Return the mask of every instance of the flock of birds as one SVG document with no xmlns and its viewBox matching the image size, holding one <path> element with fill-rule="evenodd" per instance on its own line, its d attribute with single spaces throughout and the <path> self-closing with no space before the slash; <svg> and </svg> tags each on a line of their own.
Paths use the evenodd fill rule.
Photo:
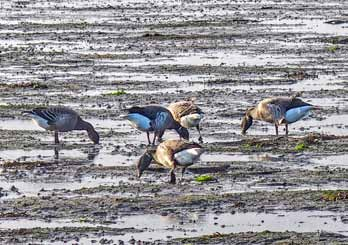
<svg viewBox="0 0 348 245">
<path fill-rule="evenodd" d="M 189 133 L 188 128 L 197 128 L 199 135 L 199 143 L 203 142 L 200 130 L 200 123 L 205 113 L 192 101 L 181 101 L 170 104 L 167 108 L 155 105 L 141 106 L 135 106 L 127 109 L 127 114 L 125 118 L 130 121 L 133 127 L 141 131 L 146 132 L 149 146 L 137 162 L 137 174 L 139 178 L 154 160 L 158 164 L 170 169 L 170 183 L 176 183 L 175 170 L 177 166 L 182 167 L 182 177 L 186 168 L 198 160 L 204 149 L 200 144 L 189 141 Z M 290 97 L 276 97 L 264 99 L 256 106 L 247 110 L 241 124 L 242 134 L 245 134 L 252 124 L 254 120 L 259 120 L 271 123 L 275 125 L 276 135 L 278 135 L 278 125 L 285 125 L 286 131 L 286 135 L 288 135 L 288 124 L 294 123 L 308 114 L 310 110 L 320 109 L 320 107 L 312 105 L 303 101 L 296 96 Z M 28 115 L 41 127 L 50 131 L 54 131 L 55 144 L 59 144 L 59 140 L 58 133 L 76 130 L 83 130 L 87 131 L 88 136 L 95 144 L 99 144 L 100 138 L 93 125 L 83 120 L 78 113 L 69 108 L 61 106 L 52 106 L 54 107 L 36 108 L 30 111 L 23 112 Z M 174 129 L 179 135 L 181 139 L 170 139 L 162 141 L 162 137 L 166 129 Z M 150 139 L 150 132 L 154 132 L 152 142 Z M 155 146 L 156 140 L 161 143 Z"/>
</svg>

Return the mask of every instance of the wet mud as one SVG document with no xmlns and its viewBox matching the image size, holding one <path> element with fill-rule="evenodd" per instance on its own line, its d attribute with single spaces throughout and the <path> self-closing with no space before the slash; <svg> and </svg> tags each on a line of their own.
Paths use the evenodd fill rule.
<svg viewBox="0 0 348 245">
<path fill-rule="evenodd" d="M 347 21 L 342 14 L 348 10 L 348 4 L 340 0 L 318 1 L 187 1 L 183 2 L 161 1 L 4 1 L 0 4 L 0 243 L 104 244 L 348 244 L 348 100 Z M 168 170 L 154 165 L 139 179 L 135 177 L 135 161 L 147 147 L 146 135 L 135 130 L 122 116 L 129 105 L 160 104 L 165 106 L 174 101 L 193 98 L 206 114 L 202 123 L 203 146 L 207 149 L 199 162 L 189 168 L 176 185 L 168 184 Z M 277 138 L 272 125 L 256 121 L 245 136 L 240 135 L 240 121 L 246 110 L 263 98 L 274 96 L 291 96 L 298 92 L 304 100 L 323 108 L 300 121 L 290 125 L 290 136 L 285 138 L 283 128 Z M 40 106 L 61 104 L 71 107 L 95 126 L 101 137 L 101 145 L 94 146 L 83 131 L 60 134 L 61 145 L 53 145 L 53 134 L 36 127 L 21 111 Z M 165 132 L 164 139 L 177 138 L 175 132 Z M 190 130 L 192 140 L 198 140 L 198 132 Z M 202 175 L 208 176 L 207 181 L 196 181 Z"/>
</svg>

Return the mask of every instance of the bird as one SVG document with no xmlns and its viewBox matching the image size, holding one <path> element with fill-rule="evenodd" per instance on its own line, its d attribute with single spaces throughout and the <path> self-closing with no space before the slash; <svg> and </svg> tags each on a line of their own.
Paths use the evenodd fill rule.
<svg viewBox="0 0 348 245">
<path fill-rule="evenodd" d="M 199 142 L 202 143 L 203 139 L 200 132 L 200 125 L 199 125 L 204 115 L 204 112 L 191 100 L 182 100 L 184 101 L 180 101 L 172 103 L 167 107 L 170 112 L 171 112 L 174 119 L 175 120 L 182 126 L 186 128 L 188 128 L 195 127 L 197 130 L 199 134 Z"/>
<path fill-rule="evenodd" d="M 175 129 L 179 136 L 187 140 L 189 139 L 189 133 L 187 129 L 183 127 L 177 122 L 173 119 L 172 115 L 169 110 L 164 107 L 155 105 L 151 105 L 147 106 L 142 106 L 144 107 L 136 106 L 127 109 L 128 115 L 127 113 L 126 118 L 130 121 L 133 127 L 139 130 L 147 133 L 148 144 L 151 144 L 149 133 L 154 131 L 154 135 L 153 139 L 152 144 L 153 146 L 155 144 L 156 136 L 160 141 L 166 129 Z"/>
<path fill-rule="evenodd" d="M 94 128 L 90 123 L 85 121 L 81 118 L 77 112 L 67 107 L 61 106 L 53 106 L 49 107 L 41 107 L 35 108 L 30 111 L 24 111 L 23 114 L 29 115 L 37 125 L 49 131 L 54 131 L 55 144 L 59 144 L 59 139 L 58 132 L 66 132 L 74 130 L 86 130 L 90 139 L 95 144 L 99 144 L 99 135 Z"/>
<path fill-rule="evenodd" d="M 182 166 L 182 178 L 186 169 L 186 168 L 196 162 L 204 151 L 203 147 L 197 143 L 193 142 L 189 142 L 184 140 L 169 139 L 164 141 L 158 145 L 154 147 L 147 148 L 146 150 L 137 162 L 137 175 L 139 179 L 145 170 L 147 169 L 153 160 L 158 164 L 170 169 L 170 179 L 169 183 L 175 184 L 176 182 L 175 170 L 177 166 Z"/>
<path fill-rule="evenodd" d="M 247 110 L 241 124 L 242 134 L 245 135 L 247 130 L 249 129 L 253 122 L 253 120 L 259 120 L 271 123 L 273 123 L 275 126 L 276 135 L 278 136 L 278 126 L 285 123 L 286 135 L 288 137 L 288 125 L 297 121 L 308 115 L 309 111 L 321 108 L 313 105 L 303 101 L 296 95 L 289 97 L 277 97 L 267 98 L 260 101 L 256 107 L 251 108 Z"/>
</svg>

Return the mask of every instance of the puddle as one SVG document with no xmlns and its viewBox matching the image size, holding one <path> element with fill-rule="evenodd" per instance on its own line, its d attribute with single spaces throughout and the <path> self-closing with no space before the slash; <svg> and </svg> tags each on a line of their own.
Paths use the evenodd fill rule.
<svg viewBox="0 0 348 245">
<path fill-rule="evenodd" d="M 100 64 L 106 65 L 117 64 L 117 65 L 140 66 L 167 65 L 188 65 L 201 66 L 206 65 L 215 66 L 219 66 L 223 64 L 227 66 L 238 66 L 273 65 L 283 65 L 296 64 L 303 60 L 307 60 L 304 58 L 296 57 L 281 56 L 261 54 L 259 55 L 253 55 L 234 52 L 225 53 L 227 52 L 216 51 L 212 54 L 206 53 L 184 53 L 178 55 L 181 55 L 176 57 L 170 58 L 152 58 L 151 60 L 141 59 L 133 59 L 118 61 L 105 61 Z"/>
<path fill-rule="evenodd" d="M 19 194 L 10 191 L 8 196 L 2 198 L 2 199 L 13 198 L 19 197 L 23 195 L 28 196 L 36 196 L 40 192 L 41 195 L 51 194 L 52 191 L 67 190 L 71 191 L 80 189 L 85 188 L 93 188 L 101 186 L 109 186 L 118 185 L 121 183 L 126 183 L 139 182 L 135 179 L 131 181 L 128 177 L 122 176 L 118 176 L 113 178 L 109 177 L 97 178 L 88 177 L 84 177 L 80 179 L 65 179 L 62 181 L 56 181 L 52 180 L 52 182 L 42 181 L 35 182 L 31 181 L 12 181 L 0 180 L 0 188 L 3 188 L 5 190 L 9 190 L 13 185 L 19 190 Z M 42 193 L 41 190 L 46 190 Z"/>
<path fill-rule="evenodd" d="M 225 153 L 215 154 L 205 153 L 200 157 L 201 161 L 208 162 L 239 162 L 260 161 L 268 161 L 272 160 L 277 159 L 277 155 L 266 153 L 268 154 L 244 154 L 240 153 L 226 154 Z"/>
<path fill-rule="evenodd" d="M 172 93 L 193 92 L 215 89 L 219 90 L 224 89 L 224 90 L 229 89 L 232 91 L 247 90 L 252 90 L 254 91 L 263 90 L 282 91 L 291 89 L 293 91 L 310 91 L 317 90 L 319 85 L 321 89 L 332 90 L 343 89 L 345 84 L 340 84 L 340 81 L 337 80 L 333 81 L 324 77 L 319 79 L 311 79 L 292 84 L 280 85 L 282 84 L 271 85 L 273 84 L 263 85 L 247 84 L 243 85 L 237 84 L 214 84 L 208 83 L 208 79 L 195 80 L 194 83 L 183 83 L 179 86 L 163 88 L 156 89 L 155 91 L 144 90 L 128 89 L 126 91 L 131 94 L 149 94 Z M 102 90 L 93 90 L 85 92 L 85 94 L 96 96 L 109 93 L 115 90 L 111 89 L 106 89 Z M 274 79 L 277 84 L 279 80 L 275 79 Z M 216 76 L 215 79 L 219 79 Z"/>
<path fill-rule="evenodd" d="M 139 158 L 139 156 L 127 156 L 118 154 L 116 155 L 104 154 L 100 154 L 96 156 L 96 157 L 93 161 L 94 164 L 105 166 L 128 166 L 133 165 L 135 164 L 135 160 Z"/>
<path fill-rule="evenodd" d="M 348 119 L 348 115 L 344 114 L 340 115 L 338 114 L 333 114 L 328 116 L 322 120 L 316 120 L 311 118 L 307 118 L 307 120 L 301 120 L 289 126 L 289 132 L 293 131 L 297 132 L 304 131 L 301 129 L 305 129 L 305 131 L 312 132 L 316 132 L 326 134 L 330 134 L 343 136 L 348 134 L 348 131 L 346 126 Z M 311 112 L 314 113 L 316 112 Z"/>
<path fill-rule="evenodd" d="M 88 164 L 93 163 L 97 165 L 110 166 L 126 166 L 133 165 L 138 156 L 131 155 L 129 156 L 119 154 L 115 154 L 115 155 L 108 151 L 94 152 L 93 149 L 89 149 L 83 148 L 84 149 L 62 150 L 59 151 L 59 156 L 58 161 L 63 160 L 68 160 L 85 159 Z M 46 160 L 44 161 L 52 160 L 56 160 L 55 152 L 54 149 L 50 150 L 33 150 L 29 151 L 17 149 L 15 150 L 4 150 L 0 151 L 0 168 L 1 166 L 1 161 L 39 161 Z"/>
<path fill-rule="evenodd" d="M 321 34 L 336 35 L 340 35 L 345 36 L 347 33 L 348 23 L 338 25 L 326 24 L 324 19 L 304 19 L 301 18 L 297 19 L 282 19 L 268 20 L 261 22 L 264 24 L 271 25 L 271 28 L 278 33 L 280 31 L 292 32 L 301 33 L 312 33 Z"/>
<path fill-rule="evenodd" d="M 123 81 L 127 81 L 150 82 L 148 83 L 155 82 L 161 82 L 165 81 L 169 83 L 174 82 L 178 82 L 182 83 L 187 82 L 201 81 L 202 80 L 212 79 L 216 76 L 204 74 L 200 75 L 185 75 L 169 74 L 171 75 L 165 74 L 142 73 L 131 73 L 121 72 L 103 71 L 103 72 L 99 74 L 100 77 L 101 76 L 106 80 L 114 81 L 115 79 L 116 78 Z M 88 95 L 95 95 L 92 91 L 88 91 L 83 93 L 83 94 Z M 96 76 L 98 76 L 97 72 Z"/>
<path fill-rule="evenodd" d="M 348 166 L 348 154 L 344 154 L 340 155 L 337 155 L 321 156 L 318 158 L 314 157 L 310 159 L 310 163 L 311 162 L 316 166 L 323 166 L 336 167 L 347 168 Z"/>
<path fill-rule="evenodd" d="M 113 119 L 104 119 L 88 118 L 86 120 L 96 127 L 96 130 L 100 129 L 105 130 L 111 130 L 119 132 L 129 132 L 132 128 L 127 120 Z"/>
<path fill-rule="evenodd" d="M 26 161 L 28 160 L 32 161 L 39 160 L 45 160 L 54 159 L 55 155 L 54 149 L 50 150 L 33 150 L 29 151 L 17 149 L 15 150 L 4 150 L 0 151 L 0 160 L 22 160 Z M 59 153 L 59 158 L 62 159 L 71 158 L 75 159 L 82 158 L 87 158 L 87 155 L 76 149 L 77 150 L 60 150 Z"/>
<path fill-rule="evenodd" d="M 52 222 L 37 220 L 20 219 L 10 220 L 4 220 L 0 219 L 0 229 L 29 229 L 37 227 L 39 227 L 44 228 L 42 227 L 50 228 L 71 227 L 84 227 L 85 225 L 84 223 L 80 223 L 74 222 L 67 220 L 56 220 Z M 96 225 L 90 224 L 87 226 L 94 227 L 98 225 Z"/>
<path fill-rule="evenodd" d="M 41 128 L 34 123 L 33 122 L 32 120 L 24 120 L 16 119 L 12 119 L 10 120 L 0 120 L 0 129 L 5 130 L 26 130 L 35 131 L 39 130 L 43 131 L 45 130 Z"/>
<path fill-rule="evenodd" d="M 339 233 L 347 235 L 348 231 L 347 225 L 342 222 L 340 218 L 341 215 L 346 215 L 345 213 L 341 213 L 318 211 L 313 212 L 307 211 L 301 211 L 297 212 L 256 213 L 253 212 L 231 214 L 231 213 L 202 215 L 194 213 L 188 214 L 188 217 L 179 217 L 172 215 L 165 216 L 157 215 L 142 215 L 125 217 L 120 219 L 122 226 L 114 225 L 110 227 L 133 227 L 141 229 L 146 228 L 153 230 L 145 232 L 123 236 L 123 239 L 128 239 L 132 235 L 135 239 L 146 240 L 150 238 L 163 239 L 168 239 L 168 237 L 182 237 L 199 236 L 216 233 L 214 232 L 226 233 L 249 232 L 247 231 L 260 232 L 265 230 L 282 232 L 286 231 L 305 232 L 310 232 L 325 231 Z"/>
<path fill-rule="evenodd" d="M 280 211 L 272 213 L 259 213 L 251 212 L 230 214 L 232 213 L 215 214 L 211 213 L 204 215 L 196 213 L 185 214 L 186 218 L 173 215 L 162 216 L 157 214 L 149 215 L 139 215 L 122 217 L 116 220 L 116 224 L 104 226 L 115 228 L 127 228 L 132 227 L 143 230 L 143 232 L 135 233 L 128 233 L 124 235 L 116 236 L 107 236 L 108 239 L 129 241 L 131 238 L 148 241 L 162 239 L 182 238 L 212 234 L 217 232 L 222 233 L 257 232 L 267 231 L 282 232 L 288 231 L 301 232 L 315 232 L 322 231 L 338 233 L 348 236 L 348 230 L 347 225 L 342 222 L 341 217 L 346 213 L 339 213 L 324 211 L 307 211 L 285 212 Z M 57 227 L 82 227 L 94 227 L 98 225 L 94 223 L 85 223 L 74 222 L 67 220 L 60 220 L 48 222 L 22 219 L 16 220 L 0 220 L 0 229 L 19 229 L 23 228 L 48 227 L 52 228 Z M 82 238 L 79 242 L 87 242 L 90 238 Z"/>
</svg>

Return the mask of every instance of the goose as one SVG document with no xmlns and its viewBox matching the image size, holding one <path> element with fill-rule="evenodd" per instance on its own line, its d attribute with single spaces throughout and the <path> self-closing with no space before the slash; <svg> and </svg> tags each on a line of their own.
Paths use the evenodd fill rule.
<svg viewBox="0 0 348 245">
<path fill-rule="evenodd" d="M 285 123 L 286 135 L 288 135 L 288 125 L 297 121 L 308 115 L 309 111 L 316 109 L 320 109 L 320 107 L 313 105 L 303 101 L 295 96 L 290 97 L 279 97 L 267 98 L 258 103 L 256 107 L 251 108 L 247 110 L 241 124 L 242 134 L 245 135 L 247 131 L 252 124 L 254 120 L 259 120 L 275 124 L 276 135 L 278 136 L 278 126 Z"/>
<path fill-rule="evenodd" d="M 67 107 L 61 106 L 54 106 L 50 107 L 44 107 L 36 108 L 30 111 L 24 111 L 23 113 L 30 116 L 37 125 L 45 129 L 50 131 L 54 131 L 55 144 L 59 144 L 58 132 L 66 132 L 74 130 L 86 130 L 88 134 L 88 137 L 92 140 L 94 144 L 99 144 L 99 135 L 91 124 L 85 121 L 80 117 L 78 113 L 71 109 Z"/>
<path fill-rule="evenodd" d="M 153 160 L 158 164 L 170 169 L 170 183 L 175 185 L 176 181 L 176 177 L 174 172 L 177 166 L 182 166 L 182 177 L 186 169 L 186 168 L 196 162 L 204 151 L 201 145 L 193 142 L 189 142 L 184 140 L 170 140 L 166 140 L 161 143 L 156 147 L 148 148 L 143 154 L 140 158 L 137 163 L 137 176 L 140 178 L 142 174 L 149 166 Z"/>
<path fill-rule="evenodd" d="M 166 129 L 175 129 L 179 136 L 187 140 L 189 139 L 189 133 L 187 129 L 183 127 L 177 122 L 173 119 L 172 115 L 169 110 L 161 106 L 152 105 L 143 107 L 135 106 L 128 109 L 128 113 L 126 117 L 131 123 L 133 127 L 139 130 L 147 133 L 148 144 L 151 144 L 149 133 L 154 131 L 154 135 L 152 145 L 156 144 L 155 143 L 156 137 L 160 140 Z"/>
<path fill-rule="evenodd" d="M 172 113 L 173 118 L 182 126 L 186 128 L 188 128 L 195 127 L 197 130 L 199 134 L 199 142 L 202 143 L 203 141 L 200 131 L 200 125 L 199 125 L 204 115 L 204 113 L 198 106 L 194 104 L 194 102 L 190 100 L 185 100 L 187 101 L 181 101 L 172 103 L 168 106 L 168 110 Z"/>
</svg>

